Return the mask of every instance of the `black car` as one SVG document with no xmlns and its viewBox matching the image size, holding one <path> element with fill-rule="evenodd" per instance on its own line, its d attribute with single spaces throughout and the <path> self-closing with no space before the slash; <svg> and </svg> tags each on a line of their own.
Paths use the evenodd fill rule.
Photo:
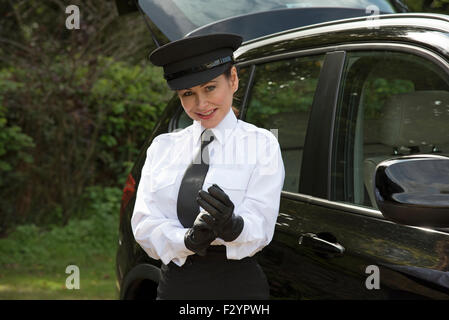
<svg viewBox="0 0 449 320">
<path fill-rule="evenodd" d="M 155 38 L 160 44 L 186 35 L 220 31 L 239 33 L 246 39 L 235 55 L 241 85 L 235 96 L 234 105 L 239 111 L 239 118 L 277 133 L 282 152 L 286 173 L 277 225 L 272 242 L 258 254 L 258 260 L 268 277 L 272 299 L 387 299 L 416 298 L 449 299 L 449 15 L 407 13 L 401 2 L 373 1 L 364 3 L 358 8 L 347 8 L 341 0 L 339 8 L 332 7 L 333 1 L 322 2 L 328 6 L 319 8 L 307 6 L 305 1 L 278 2 L 280 7 L 256 9 L 243 5 L 259 1 L 241 1 L 241 8 L 215 8 L 214 12 L 200 14 L 202 1 L 170 1 L 140 0 L 140 6 L 151 22 Z M 117 278 L 121 299 L 155 298 L 161 262 L 151 259 L 134 240 L 130 222 L 146 150 L 155 136 L 188 126 L 192 123 L 183 110 L 178 99 L 174 96 L 145 144 L 125 186 L 120 217 L 120 235 L 117 256 Z M 375 17 L 366 7 L 379 9 Z"/>
</svg>

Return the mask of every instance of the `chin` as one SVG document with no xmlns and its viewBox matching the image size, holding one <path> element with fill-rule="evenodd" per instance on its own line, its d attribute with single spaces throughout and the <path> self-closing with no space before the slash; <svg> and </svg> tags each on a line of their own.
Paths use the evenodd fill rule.
<svg viewBox="0 0 449 320">
<path fill-rule="evenodd" d="M 203 120 L 199 120 L 204 128 L 209 129 L 213 128 L 217 126 L 219 122 L 214 121 L 214 122 L 205 121 Z"/>
<path fill-rule="evenodd" d="M 223 114 L 216 114 L 214 118 L 209 120 L 200 119 L 197 119 L 201 124 L 203 127 L 208 129 L 216 127 L 223 119 L 225 117 L 221 115 Z"/>
</svg>

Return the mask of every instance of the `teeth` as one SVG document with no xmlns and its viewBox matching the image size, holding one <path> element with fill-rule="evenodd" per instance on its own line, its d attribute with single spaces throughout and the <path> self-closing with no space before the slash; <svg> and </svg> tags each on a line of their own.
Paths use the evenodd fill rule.
<svg viewBox="0 0 449 320">
<path fill-rule="evenodd" d="M 206 116 L 211 114 L 214 110 L 213 108 L 212 110 L 207 113 L 199 113 L 202 115 Z"/>
</svg>

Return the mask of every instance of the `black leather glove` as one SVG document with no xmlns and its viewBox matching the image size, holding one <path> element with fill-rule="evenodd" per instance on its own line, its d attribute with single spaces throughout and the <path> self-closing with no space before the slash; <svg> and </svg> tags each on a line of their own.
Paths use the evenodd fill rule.
<svg viewBox="0 0 449 320">
<path fill-rule="evenodd" d="M 216 237 L 215 233 L 209 224 L 204 220 L 204 216 L 208 213 L 200 212 L 195 220 L 193 225 L 186 233 L 184 237 L 184 243 L 187 248 L 201 256 L 206 255 L 206 251 L 210 244 Z M 209 216 L 205 219 L 210 218 Z"/>
<path fill-rule="evenodd" d="M 234 214 L 234 205 L 227 194 L 217 185 L 215 184 L 208 189 L 208 192 L 201 190 L 199 192 L 199 196 L 197 199 L 198 204 L 214 218 L 213 220 L 205 215 L 204 221 L 210 225 L 215 232 L 217 236 L 227 242 L 235 240 L 243 230 L 244 222 L 243 218 Z"/>
</svg>

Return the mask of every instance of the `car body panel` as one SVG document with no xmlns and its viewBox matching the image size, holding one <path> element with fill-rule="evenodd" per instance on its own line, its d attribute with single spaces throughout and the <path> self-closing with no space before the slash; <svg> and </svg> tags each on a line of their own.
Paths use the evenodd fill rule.
<svg viewBox="0 0 449 320">
<path fill-rule="evenodd" d="M 419 278 L 404 275 L 393 268 L 396 266 L 419 266 L 427 270 L 447 271 L 448 266 L 444 260 L 449 254 L 449 234 L 433 230 L 400 225 L 383 219 L 355 214 L 350 206 L 340 207 L 318 198 L 304 197 L 284 192 L 274 239 L 271 244 L 262 251 L 259 261 L 268 274 L 273 298 L 286 299 L 379 299 L 422 298 L 449 299 L 449 287 L 437 285 L 433 288 L 422 284 Z M 331 236 L 346 249 L 343 255 L 338 256 L 326 255 L 312 248 L 302 247 L 299 243 L 300 235 L 310 232 Z M 380 289 L 367 289 L 366 282 L 371 273 L 366 271 L 369 266 L 379 267 L 380 281 Z"/>
</svg>

